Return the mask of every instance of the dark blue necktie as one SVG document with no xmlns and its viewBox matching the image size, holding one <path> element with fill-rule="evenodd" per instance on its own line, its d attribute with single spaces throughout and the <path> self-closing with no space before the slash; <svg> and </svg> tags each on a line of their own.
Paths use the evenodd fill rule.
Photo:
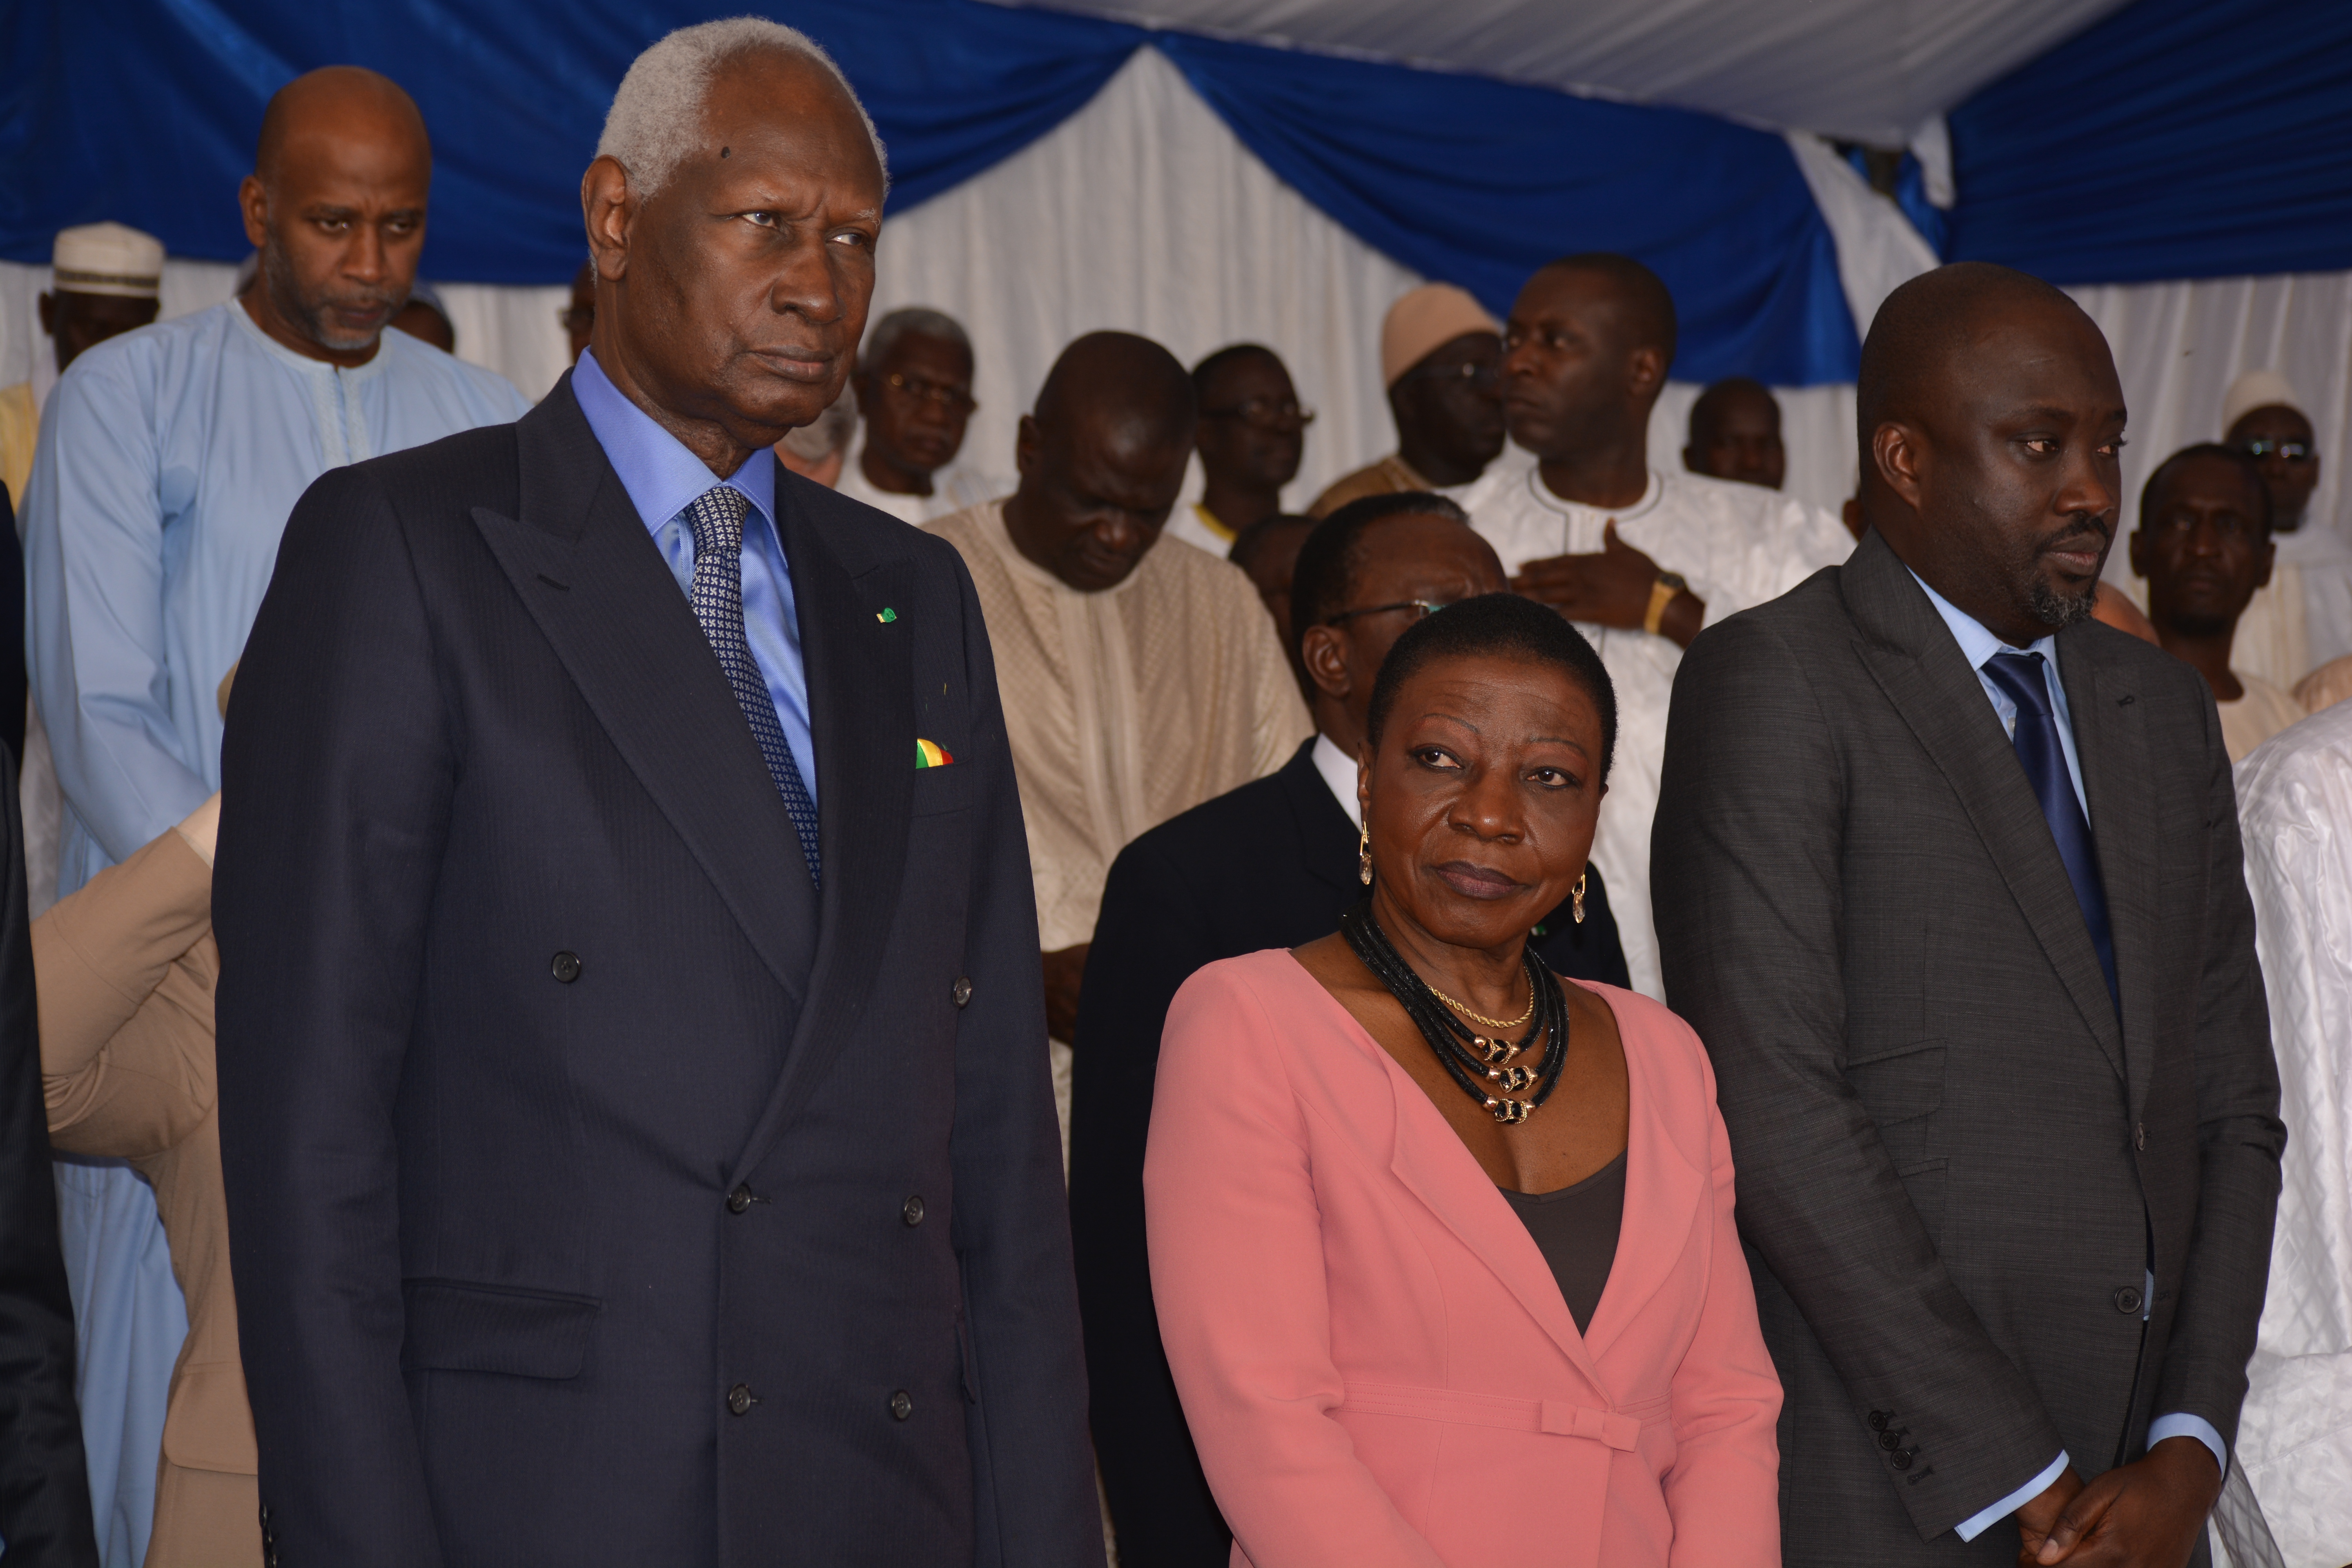
<svg viewBox="0 0 2352 1568">
<path fill-rule="evenodd" d="M 2109 991 L 2119 1015 L 2120 1004 L 2107 905 L 2089 826 L 2071 779 L 2049 695 L 2042 655 L 2002 653 L 1990 657 L 1982 668 L 1986 677 L 2016 704 L 2013 746 L 2061 854 Z"/>
<path fill-rule="evenodd" d="M 780 722 L 774 702 L 746 639 L 741 586 L 741 557 L 744 524 L 751 502 L 742 492 L 729 486 L 714 486 L 688 507 L 686 516 L 695 548 L 695 566 L 689 592 L 691 605 L 746 717 L 801 843 L 813 880 L 821 886 L 818 815 Z"/>
</svg>

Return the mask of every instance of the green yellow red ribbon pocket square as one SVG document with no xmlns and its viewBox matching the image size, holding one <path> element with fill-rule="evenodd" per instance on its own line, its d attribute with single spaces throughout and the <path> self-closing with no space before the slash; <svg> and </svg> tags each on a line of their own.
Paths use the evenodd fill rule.
<svg viewBox="0 0 2352 1568">
<path fill-rule="evenodd" d="M 951 754 L 934 742 L 918 738 L 917 742 L 916 768 L 920 769 L 940 767 L 951 764 L 954 760 Z"/>
</svg>

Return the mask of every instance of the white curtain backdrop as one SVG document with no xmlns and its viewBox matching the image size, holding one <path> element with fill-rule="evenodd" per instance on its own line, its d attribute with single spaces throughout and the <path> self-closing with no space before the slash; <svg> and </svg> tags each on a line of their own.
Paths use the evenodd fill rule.
<svg viewBox="0 0 2352 1568">
<path fill-rule="evenodd" d="M 983 470 L 1010 478 L 1014 428 L 1060 346 L 1081 331 L 1111 326 L 1151 334 L 1189 363 L 1217 346 L 1244 339 L 1266 342 L 1289 363 L 1303 398 L 1320 411 L 1286 505 L 1299 509 L 1328 480 L 1392 448 L 1393 437 L 1377 373 L 1377 329 L 1388 304 L 1420 279 L 1325 216 L 1257 162 L 1156 50 L 1144 49 L 1076 117 L 988 173 L 888 222 L 880 248 L 876 314 L 906 304 L 930 304 L 964 321 L 976 344 L 978 400 L 964 458 Z M 2352 273 L 2094 288 L 2074 290 L 2113 343 L 2132 416 L 2124 527 L 2137 516 L 2137 488 L 2156 461 L 2185 443 L 2218 437 L 2220 404 L 2230 380 L 2246 367 L 2277 367 L 2297 385 L 2326 458 L 2315 515 L 2338 517 L 2340 461 L 2352 456 Z M 559 321 L 569 279 L 539 289 L 441 283 L 463 357 L 502 373 L 530 396 L 544 395 L 567 363 Z M 1811 138 L 1790 139 L 1837 240 L 1850 303 L 1862 312 L 1931 258 L 1894 207 Z M 1851 386 L 1782 389 L 1790 493 L 1833 510 L 1852 492 L 1855 466 Z M 54 379 L 33 306 L 47 269 L 0 263 L 0 384 Z M 164 315 L 176 315 L 227 298 L 235 273 L 226 264 L 172 261 L 165 269 Z M 1661 399 L 1651 434 L 1653 464 L 1677 465 L 1693 385 L 1674 384 Z M 2118 549 L 2109 574 L 2127 579 Z"/>
</svg>

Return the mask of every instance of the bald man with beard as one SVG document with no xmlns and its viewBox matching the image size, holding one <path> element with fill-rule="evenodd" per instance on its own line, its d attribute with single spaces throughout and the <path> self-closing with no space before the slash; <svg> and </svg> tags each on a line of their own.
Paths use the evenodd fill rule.
<svg viewBox="0 0 2352 1568">
<path fill-rule="evenodd" d="M 111 338 L 79 355 L 50 395 L 24 512 L 31 686 L 49 736 L 65 808 L 56 895 L 65 896 L 184 819 L 219 786 L 222 719 L 215 696 L 247 640 L 296 499 L 327 469 L 519 416 L 529 405 L 505 380 L 384 329 L 407 299 L 425 237 L 432 161 L 425 123 L 406 92 L 373 71 L 331 66 L 295 79 L 271 99 L 238 205 L 261 265 L 241 299 Z M 85 1352 L 80 1391 L 94 1470 L 102 1552 L 111 1561 L 145 1554 L 160 1454 L 174 1452 L 164 1400 L 187 1324 L 149 1191 L 126 1168 L 82 1163 L 58 1165 L 65 1243 Z M 250 1439 L 224 1447 L 180 1443 L 209 1472 L 252 1475 Z M 231 1342 L 219 1381 L 230 1409 L 241 1403 Z"/>
<path fill-rule="evenodd" d="M 1968 1563 L 2176 1567 L 2203 1560 L 2202 1526 L 2222 1484 L 2263 1304 L 2284 1131 L 2229 762 L 2211 693 L 2195 668 L 2092 618 L 2094 592 L 2116 525 L 2126 409 L 2107 343 L 2077 305 L 2039 279 L 1980 263 L 1931 271 L 1889 295 L 1864 343 L 1857 395 L 1864 536 L 1848 562 L 1698 635 L 1677 674 L 1652 852 L 1667 999 L 1708 1045 L 1734 1159 L 1762 1328 L 1787 1393 L 1780 1428 L 1785 1561 L 1844 1568 Z"/>
<path fill-rule="evenodd" d="M 929 525 L 961 552 L 973 576 L 996 658 L 1033 865 L 1056 1089 L 1066 1142 L 1069 1067 L 1080 982 L 1109 865 L 1129 840 L 1177 814 L 1278 768 L 1314 730 L 1274 627 L 1251 581 L 1239 569 L 1162 531 L 1181 488 L 1198 419 L 1191 377 L 1163 346 L 1137 335 L 1104 331 L 1079 337 L 1062 353 L 1018 432 L 1016 492 Z"/>
</svg>

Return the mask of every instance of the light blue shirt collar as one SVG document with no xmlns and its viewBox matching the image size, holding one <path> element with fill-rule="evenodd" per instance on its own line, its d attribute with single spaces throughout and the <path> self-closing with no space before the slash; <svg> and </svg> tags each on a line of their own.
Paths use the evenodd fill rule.
<svg viewBox="0 0 2352 1568">
<path fill-rule="evenodd" d="M 1915 572 L 1913 575 L 1955 637 L 1972 669 L 1981 670 L 1987 660 L 2000 653 L 2040 653 L 2055 671 L 2058 658 L 2054 632 L 2021 648 L 2010 645 L 1943 596 Z"/>
<path fill-rule="evenodd" d="M 722 483 L 745 494 L 761 519 L 774 521 L 775 463 L 771 448 L 754 452 L 730 479 L 719 481 L 706 464 L 611 384 L 590 349 L 583 353 L 572 372 L 572 390 L 583 412 L 648 531 L 655 531 L 716 485 Z"/>
<path fill-rule="evenodd" d="M 2060 671 L 2055 633 L 2048 634 L 2022 648 L 2012 647 L 1954 605 L 1913 572 L 1912 575 L 1954 637 L 2007 732 L 2013 737 L 2016 715 L 2015 703 L 1984 672 L 1986 662 L 2000 653 L 2040 654 L 2045 661 L 2044 679 L 2074 790 L 2088 821 L 2088 803 L 2071 721 L 2071 713 Z"/>
</svg>

